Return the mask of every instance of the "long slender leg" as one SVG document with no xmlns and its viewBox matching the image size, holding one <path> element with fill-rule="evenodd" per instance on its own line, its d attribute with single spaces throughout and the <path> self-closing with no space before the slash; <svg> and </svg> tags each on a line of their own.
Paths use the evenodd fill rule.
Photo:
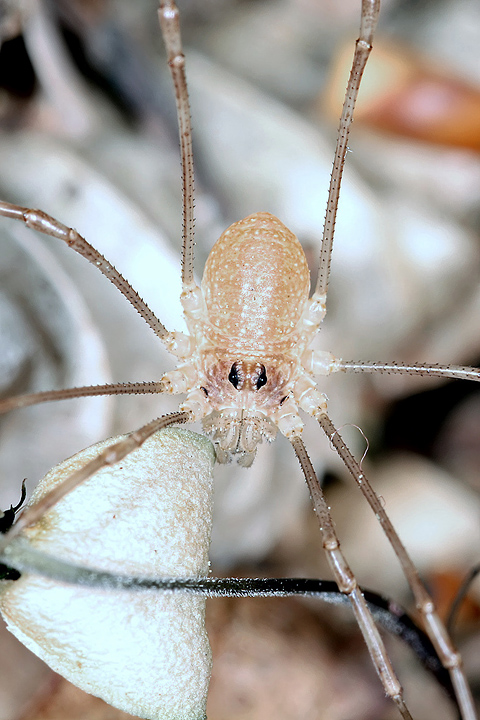
<svg viewBox="0 0 480 720">
<path fill-rule="evenodd" d="M 338 133 L 332 173 L 330 182 L 318 275 L 315 293 L 326 297 L 328 285 L 338 201 L 345 162 L 349 132 L 353 119 L 353 113 L 361 80 L 372 46 L 373 36 L 377 22 L 380 6 L 380 0 L 362 0 L 362 11 L 359 37 L 356 42 L 354 58 L 346 92 Z"/>
<path fill-rule="evenodd" d="M 332 444 L 369 503 L 381 525 L 401 564 L 415 599 L 417 609 L 421 614 L 426 632 L 435 648 L 444 667 L 449 671 L 459 705 L 461 709 L 463 720 L 475 720 L 477 716 L 474 707 L 473 699 L 464 673 L 461 656 L 453 645 L 448 633 L 437 612 L 433 601 L 420 578 L 417 570 L 378 498 L 360 466 L 354 458 L 339 433 L 326 413 L 322 412 L 318 414 L 316 418 Z"/>
<path fill-rule="evenodd" d="M 183 52 L 180 30 L 178 9 L 173 0 L 160 0 L 159 20 L 166 49 L 175 92 L 181 155 L 182 177 L 183 221 L 182 283 L 184 291 L 195 287 L 193 272 L 194 258 L 194 174 L 190 110 L 185 71 L 185 58 Z"/>
<path fill-rule="evenodd" d="M 155 419 L 104 450 L 95 458 L 74 472 L 64 481 L 44 496 L 34 505 L 26 509 L 14 525 L 0 540 L 0 554 L 5 548 L 9 542 L 25 528 L 35 523 L 52 507 L 63 497 L 104 467 L 116 464 L 139 447 L 152 435 L 159 430 L 174 424 L 183 424 L 192 421 L 192 415 L 187 412 L 177 412 Z"/>
<path fill-rule="evenodd" d="M 90 386 L 85 386 L 60 390 L 46 391 L 10 397 L 0 401 L 0 415 L 13 410 L 41 403 L 76 398 L 98 396 L 128 394 L 153 394 L 165 392 L 166 389 L 164 383 L 160 382 L 121 383 Z"/>
<path fill-rule="evenodd" d="M 31 209 L 0 201 L 0 216 L 23 221 L 28 227 L 42 233 L 62 240 L 70 247 L 85 258 L 109 279 L 131 304 L 159 338 L 168 345 L 174 343 L 174 334 L 169 332 L 128 282 L 116 269 L 112 264 L 91 245 L 74 229 L 66 226 L 42 211 Z"/>
<path fill-rule="evenodd" d="M 384 645 L 362 593 L 350 568 L 342 553 L 331 516 L 320 485 L 303 442 L 299 436 L 295 436 L 290 440 L 302 468 L 319 522 L 323 540 L 323 544 L 329 564 L 339 588 L 350 600 L 357 621 L 365 640 L 375 668 L 381 680 L 386 693 L 396 704 L 403 718 L 407 719 L 411 717 L 403 699 L 403 690 L 393 670 Z"/>
<path fill-rule="evenodd" d="M 377 372 L 387 374 L 402 374 L 437 377 L 455 379 L 461 379 L 480 382 L 480 369 L 464 366 L 454 366 L 434 364 L 418 363 L 410 363 L 412 364 L 394 362 L 388 363 L 365 361 L 350 361 L 336 360 L 335 365 L 331 371 L 334 372 L 373 373 Z"/>
</svg>

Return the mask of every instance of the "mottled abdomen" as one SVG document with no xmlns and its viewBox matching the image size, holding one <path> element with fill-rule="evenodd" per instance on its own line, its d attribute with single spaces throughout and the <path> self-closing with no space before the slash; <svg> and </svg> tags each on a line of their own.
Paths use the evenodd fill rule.
<svg viewBox="0 0 480 720">
<path fill-rule="evenodd" d="M 307 263 L 302 247 L 293 233 L 274 216 L 266 212 L 259 212 L 231 225 L 216 242 L 206 262 L 202 284 L 209 320 L 214 329 L 211 341 L 222 344 L 226 342 L 229 348 L 248 351 L 285 350 L 295 343 L 295 330 L 308 298 L 310 281 Z"/>
</svg>

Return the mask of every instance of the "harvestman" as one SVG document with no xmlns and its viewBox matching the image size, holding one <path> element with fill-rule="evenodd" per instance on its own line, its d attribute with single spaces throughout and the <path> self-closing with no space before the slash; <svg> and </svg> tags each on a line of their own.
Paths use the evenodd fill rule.
<svg viewBox="0 0 480 720">
<path fill-rule="evenodd" d="M 182 303 L 189 334 L 168 331 L 116 269 L 76 232 L 43 212 L 0 202 L 0 215 L 22 221 L 29 227 L 62 240 L 93 264 L 119 289 L 180 363 L 176 370 L 166 373 L 160 382 L 115 384 L 36 393 L 1 401 L 0 412 L 48 401 L 97 395 L 144 393 L 186 393 L 186 398 L 179 411 L 152 421 L 109 448 L 24 513 L 2 542 L 2 547 L 28 525 L 32 524 L 62 497 L 105 465 L 115 464 L 138 447 L 153 433 L 170 425 L 202 420 L 205 432 L 213 436 L 220 463 L 234 458 L 245 467 L 253 461 L 258 443 L 274 439 L 277 429 L 289 439 L 304 473 L 320 525 L 325 552 L 339 589 L 347 595 L 386 693 L 395 702 L 403 718 L 412 718 L 403 698 L 403 692 L 357 582 L 342 553 L 330 513 L 301 436 L 303 427 L 299 409 L 316 419 L 375 512 L 403 567 L 426 631 L 451 679 L 464 720 L 474 720 L 476 715 L 461 660 L 409 556 L 363 472 L 328 416 L 325 396 L 318 390 L 314 376 L 340 372 L 378 372 L 480 380 L 478 369 L 433 365 L 343 361 L 326 352 L 308 349 L 324 317 L 338 199 L 354 105 L 365 65 L 370 52 L 379 10 L 379 0 L 362 0 L 361 25 L 340 123 L 329 192 L 317 282 L 314 294 L 309 298 L 309 276 L 305 256 L 297 239 L 275 216 L 260 211 L 229 227 L 215 244 L 206 262 L 201 288 L 194 282 L 194 183 L 190 115 L 177 8 L 172 0 L 162 0 L 159 16 L 175 90 L 181 146 L 183 197 Z"/>
</svg>

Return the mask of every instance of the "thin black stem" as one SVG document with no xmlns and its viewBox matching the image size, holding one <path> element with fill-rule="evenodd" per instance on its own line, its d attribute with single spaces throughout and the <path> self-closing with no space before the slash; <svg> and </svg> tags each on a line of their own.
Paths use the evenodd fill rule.
<svg viewBox="0 0 480 720">
<path fill-rule="evenodd" d="M 330 604 L 349 605 L 349 600 L 339 589 L 335 582 L 315 579 L 295 578 L 161 578 L 136 577 L 117 574 L 71 564 L 45 554 L 33 548 L 24 537 L 17 537 L 0 556 L 0 566 L 17 573 L 33 573 L 61 582 L 109 591 L 142 591 L 155 589 L 166 592 L 183 592 L 211 597 L 267 597 L 312 596 Z M 365 599 L 376 621 L 388 632 L 398 637 L 411 648 L 422 663 L 433 675 L 453 701 L 453 690 L 448 674 L 442 666 L 429 639 L 404 610 L 396 602 L 364 589 Z"/>
</svg>

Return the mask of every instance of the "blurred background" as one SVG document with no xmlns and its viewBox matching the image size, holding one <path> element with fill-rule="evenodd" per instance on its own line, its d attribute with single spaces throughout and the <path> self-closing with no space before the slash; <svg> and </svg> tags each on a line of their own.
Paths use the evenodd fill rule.
<svg viewBox="0 0 480 720">
<path fill-rule="evenodd" d="M 346 359 L 480 364 L 480 62 L 480 8 L 475 0 L 385 0 L 375 45 L 358 104 L 340 202 L 327 316 L 316 345 Z M 181 187 L 175 108 L 153 0 L 57 0 L 0 2 L 0 198 L 42 209 L 77 229 L 123 273 L 169 329 L 184 329 L 180 308 Z M 192 110 L 196 169 L 197 277 L 214 241 L 229 224 L 260 209 L 272 212 L 296 233 L 306 250 L 314 282 L 338 118 L 359 21 L 358 0 L 184 0 L 180 5 Z M 329 395 L 331 417 L 358 458 L 369 443 L 363 464 L 444 616 L 465 575 L 480 559 L 480 397 L 477 384 L 406 377 L 342 376 L 322 379 L 319 387 Z M 53 239 L 37 236 L 16 222 L 0 222 L 0 386 L 2 395 L 113 381 L 157 380 L 174 362 L 125 300 L 96 270 Z M 296 600 L 226 600 L 207 602 L 214 663 L 208 718 L 358 720 L 397 717 L 385 700 L 350 612 Z M 330 577 L 305 485 L 288 442 L 281 438 L 261 449 L 252 468 L 218 467 L 211 567 L 214 574 Z M 77 400 L 25 409 L 0 418 L 0 508 L 16 504 L 24 476 L 29 489 L 56 463 L 97 440 L 136 428 L 153 417 L 178 408 L 178 398 L 132 397 Z M 343 547 L 361 584 L 411 607 L 411 599 L 400 569 L 374 518 L 314 422 L 307 422 L 304 439 L 325 487 Z M 3 632 L 0 720 L 76 717 L 118 718 L 123 715 L 67 685 Z M 454 708 L 407 650 L 388 640 L 415 718 L 456 718 Z M 480 693 L 480 583 L 473 584 L 455 631 L 474 691 Z"/>
</svg>

